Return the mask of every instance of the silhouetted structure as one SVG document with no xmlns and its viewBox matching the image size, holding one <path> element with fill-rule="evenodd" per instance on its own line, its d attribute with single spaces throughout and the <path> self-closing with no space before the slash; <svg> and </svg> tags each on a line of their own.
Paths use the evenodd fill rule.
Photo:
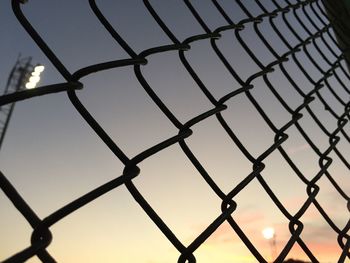
<svg viewBox="0 0 350 263">
<path fill-rule="evenodd" d="M 16 62 L 9 75 L 8 79 L 2 98 L 9 94 L 17 92 L 23 89 L 28 78 L 28 74 L 32 66 L 31 63 L 31 57 L 24 58 L 19 58 Z M 7 129 L 15 106 L 15 102 L 5 104 L 0 104 L 0 149 L 1 149 Z"/>
</svg>

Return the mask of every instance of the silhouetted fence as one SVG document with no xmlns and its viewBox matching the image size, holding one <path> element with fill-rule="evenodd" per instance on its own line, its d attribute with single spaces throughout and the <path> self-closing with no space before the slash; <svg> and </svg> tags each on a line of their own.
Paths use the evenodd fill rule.
<svg viewBox="0 0 350 263">
<path fill-rule="evenodd" d="M 245 18 L 237 22 L 219 0 L 211 0 L 213 10 L 220 13 L 226 23 L 212 30 L 204 17 L 190 0 L 183 2 L 204 31 L 180 41 L 152 6 L 152 1 L 144 0 L 145 12 L 149 12 L 169 39 L 169 45 L 158 46 L 136 53 L 127 42 L 110 23 L 94 0 L 89 1 L 91 9 L 112 37 L 129 56 L 121 59 L 84 67 L 73 73 L 69 71 L 41 36 L 34 29 L 21 10 L 21 1 L 13 0 L 13 10 L 21 24 L 67 82 L 31 90 L 23 91 L 17 96 L 9 98 L 0 97 L 0 105 L 54 92 L 67 92 L 72 105 L 105 144 L 125 166 L 122 175 L 96 188 L 42 219 L 38 216 L 14 188 L 5 175 L 0 174 L 0 187 L 8 198 L 33 228 L 31 239 L 31 245 L 14 255 L 10 255 L 4 262 L 21 262 L 37 255 L 44 262 L 55 262 L 55 257 L 46 250 L 52 239 L 50 227 L 77 210 L 108 192 L 125 185 L 132 196 L 159 229 L 179 252 L 178 262 L 195 262 L 194 253 L 221 224 L 227 222 L 245 245 L 259 262 L 268 261 L 254 245 L 252 241 L 233 217 L 239 203 L 234 198 L 254 180 L 260 184 L 289 223 L 290 238 L 276 258 L 276 262 L 283 262 L 294 245 L 298 244 L 312 262 L 318 262 L 318 255 L 313 253 L 301 236 L 304 230 L 302 217 L 311 206 L 315 207 L 337 236 L 337 241 L 342 252 L 339 256 L 339 263 L 349 259 L 350 239 L 349 235 L 350 221 L 344 226 L 337 226 L 317 199 L 320 188 L 317 183 L 323 178 L 338 192 L 347 204 L 344 208 L 344 215 L 350 211 L 349 195 L 344 187 L 337 182 L 329 170 L 333 160 L 330 155 L 334 156 L 349 170 L 349 156 L 337 147 L 340 143 L 348 146 L 350 139 L 348 132 L 350 107 L 350 77 L 346 67 L 344 40 L 342 46 L 338 45 L 337 37 L 341 39 L 344 33 L 340 32 L 334 33 L 332 25 L 337 23 L 337 15 L 333 13 L 333 21 L 331 25 L 327 16 L 333 11 L 325 5 L 324 0 L 279 0 L 253 1 L 260 13 L 254 15 L 249 8 L 248 1 L 232 0 L 245 13 Z M 133 67 L 136 78 L 152 100 L 179 132 L 133 157 L 127 156 L 110 136 L 92 116 L 77 96 L 76 89 L 84 89 L 79 79 L 95 72 L 122 67 Z M 184 154 L 192 163 L 206 182 L 221 201 L 221 212 L 211 224 L 187 246 L 176 236 L 139 191 L 133 181 L 141 172 L 138 166 L 141 162 L 175 144 L 179 144 Z M 147 67 L 148 58 L 159 53 L 177 51 L 183 66 L 212 105 L 208 110 L 182 123 L 147 81 L 142 72 L 143 67 Z M 216 118 L 227 135 L 240 150 L 252 166 L 251 172 L 229 192 L 224 192 L 210 175 L 185 140 L 194 134 L 192 127 L 209 118 Z M 248 99 L 274 134 L 274 142 L 259 155 L 255 157 L 245 146 L 235 132 L 235 124 L 229 124 L 228 116 L 223 116 L 223 112 L 229 107 L 228 103 L 237 97 Z M 261 174 L 265 167 L 264 160 L 273 153 L 279 153 L 285 161 L 285 166 L 289 166 L 304 185 L 308 196 L 296 213 L 291 213 L 282 203 Z M 197 74 L 187 55 L 197 41 L 208 41 L 216 55 L 238 85 L 232 88 L 232 91 L 217 99 Z M 292 127 L 296 128 L 318 158 L 319 171 L 310 178 L 304 175 L 283 145 L 289 138 L 287 131 Z M 229 61 L 221 50 L 220 43 L 222 35 L 230 31 L 237 42 L 259 69 L 246 78 L 237 73 L 238 64 Z M 265 84 L 280 103 L 280 107 L 290 114 L 282 126 L 277 126 L 265 111 L 252 92 L 256 87 L 257 80 Z M 296 107 L 291 107 L 287 98 L 280 94 L 270 74 L 277 71 L 285 79 L 304 101 Z M 318 146 L 318 142 L 313 141 L 303 126 L 302 121 L 304 117 L 302 112 L 308 112 L 310 119 L 328 139 L 328 148 L 323 151 Z M 256 35 L 261 41 L 272 59 L 268 62 L 261 58 L 260 50 L 254 50 L 244 36 L 247 27 L 252 27 Z M 311 107 L 316 100 L 320 103 L 338 124 L 331 129 L 325 125 Z M 340 114 L 321 94 L 324 89 L 330 90 L 335 102 L 344 110 Z M 288 69 L 286 63 L 295 65 L 297 72 L 307 80 L 302 85 Z M 273 42 L 262 30 L 262 26 L 277 37 Z M 285 51 L 276 50 L 276 40 Z M 315 78 L 310 74 L 311 69 L 321 77 Z M 336 31 L 343 30 L 341 23 L 336 26 Z M 304 86 L 312 87 L 307 92 Z M 347 96 L 338 95 L 344 92 Z"/>
</svg>

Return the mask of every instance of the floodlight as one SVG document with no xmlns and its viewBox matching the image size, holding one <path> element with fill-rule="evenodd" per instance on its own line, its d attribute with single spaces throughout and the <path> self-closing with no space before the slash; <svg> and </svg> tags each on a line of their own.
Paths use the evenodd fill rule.
<svg viewBox="0 0 350 263">
<path fill-rule="evenodd" d="M 40 79 L 40 77 L 38 76 L 33 76 L 33 75 L 29 78 L 29 82 L 38 83 Z"/>
<path fill-rule="evenodd" d="M 262 233 L 264 238 L 268 240 L 273 238 L 275 234 L 275 232 L 274 228 L 270 227 L 266 227 L 268 228 L 263 229 Z"/>
<path fill-rule="evenodd" d="M 25 84 L 26 89 L 34 89 L 36 87 L 36 83 L 32 82 L 29 82 Z"/>
<path fill-rule="evenodd" d="M 33 72 L 32 70 L 31 75 L 28 80 L 28 81 L 25 85 L 26 89 L 34 89 L 39 81 L 40 81 L 40 76 L 41 72 L 43 72 L 45 68 L 44 66 L 39 64 L 40 65 L 35 66 Z"/>
<path fill-rule="evenodd" d="M 35 71 L 36 73 L 40 73 L 44 71 L 45 67 L 42 65 L 38 65 L 36 66 L 35 66 L 33 74 Z"/>
</svg>

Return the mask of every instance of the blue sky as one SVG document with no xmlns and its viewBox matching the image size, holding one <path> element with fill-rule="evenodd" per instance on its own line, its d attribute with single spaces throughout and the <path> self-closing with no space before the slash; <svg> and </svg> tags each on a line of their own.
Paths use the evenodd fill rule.
<svg viewBox="0 0 350 263">
<path fill-rule="evenodd" d="M 59 93 L 16 103 L 15 111 L 0 156 L 0 168 L 38 215 L 43 218 L 79 196 L 122 174 L 124 166 L 102 142 L 74 108 L 65 93 Z M 48 250 L 60 262 L 176 262 L 180 255 L 138 205 L 124 186 L 121 186 L 60 221 L 51 228 L 54 239 Z M 115 142 L 130 158 L 177 133 L 177 129 L 156 106 L 137 80 L 131 66 L 96 73 L 80 79 L 85 88 L 77 93 L 82 102 Z M 205 182 L 178 145 L 174 145 L 138 164 L 142 174 L 133 180 L 138 189 L 175 234 L 185 245 L 189 245 L 220 213 L 221 201 Z M 106 61 L 128 58 L 127 54 L 107 33 L 93 14 L 86 1 L 31 1 L 22 8 L 27 17 L 67 68 L 73 72 L 85 66 Z M 176 51 L 152 55 L 142 70 L 145 79 L 176 117 L 183 123 L 213 107 L 183 66 Z M 226 133 L 214 116 L 192 126 L 193 134 L 185 141 L 224 193 L 230 191 L 252 171 L 252 165 Z M 282 249 L 289 238 L 288 221 L 279 211 L 258 182 L 255 180 L 234 198 L 238 205 L 234 217 L 251 240 L 267 260 L 270 255 L 269 246 L 261 235 L 261 230 L 268 225 L 276 228 L 278 250 Z M 154 46 L 172 44 L 146 10 L 142 1 L 109 1 L 97 1 L 102 11 L 121 35 L 137 53 Z M 23 56 L 32 56 L 35 63 L 42 63 L 46 67 L 40 86 L 64 81 L 62 77 L 26 33 L 14 16 L 7 1 L 0 10 L 2 41 L 0 71 L 0 85 L 5 86 L 7 76 L 19 53 Z M 244 93 L 226 101 L 227 109 L 222 113 L 228 124 L 252 155 L 257 157 L 273 144 L 274 134 Z M 185 54 L 200 78 L 217 99 L 240 86 L 217 57 L 208 39 L 194 43 Z M 307 197 L 305 184 L 298 178 L 279 152 L 276 151 L 264 160 L 266 167 L 261 174 L 290 213 L 296 213 Z M 196 252 L 197 262 L 256 262 L 251 254 L 225 222 Z M 4 259 L 28 246 L 32 230 L 4 195 L 0 195 L 1 208 L 4 212 L 0 225 L 0 259 Z M 306 228 L 302 235 L 324 262 L 334 262 L 340 253 L 335 234 L 315 208 L 311 208 L 302 218 Z M 183 2 L 173 1 L 150 1 L 154 8 L 180 41 L 190 36 L 205 33 Z M 309 181 L 319 172 L 318 157 L 294 126 L 286 131 L 289 136 L 283 147 Z M 240 45 L 232 32 L 226 30 L 217 44 L 230 63 L 244 80 L 259 70 Z M 261 77 L 251 82 L 254 86 L 251 93 L 279 129 L 292 117 L 274 97 Z M 336 191 L 326 178 L 317 183 L 322 187 L 317 199 L 341 229 L 348 220 L 345 201 Z M 302 103 L 303 99 L 288 82 L 279 68 L 267 77 L 293 110 Z M 204 18 L 211 30 L 227 23 L 209 1 L 193 1 L 193 5 Z M 264 63 L 275 60 L 254 32 L 253 26 L 248 24 L 241 36 Z M 304 109 L 301 124 L 319 148 L 324 151 L 329 146 L 328 139 Z M 330 153 L 333 163 L 329 171 L 346 193 L 350 193 L 349 170 L 335 154 Z M 326 111 L 318 99 L 310 105 L 324 125 L 332 131 L 336 128 L 336 120 Z M 306 93 L 314 87 L 290 60 L 284 65 Z M 259 27 L 280 54 L 286 52 L 287 48 L 272 31 L 267 19 Z M 236 23 L 246 16 L 233 1 L 219 1 Z M 296 55 L 307 66 L 309 74 L 317 80 L 322 76 L 301 52 Z M 338 113 L 344 110 L 327 89 L 320 92 Z M 348 101 L 349 95 L 341 88 L 334 77 L 329 81 L 343 99 Z M 345 158 L 350 156 L 349 143 L 341 136 L 339 148 Z M 254 15 L 262 12 L 253 0 L 244 3 Z M 299 28 L 291 13 L 288 18 L 298 29 L 302 37 L 307 37 L 306 32 Z M 328 67 L 314 48 L 310 48 L 322 67 Z M 288 32 L 281 19 L 276 17 L 276 23 L 283 32 Z M 298 43 L 290 32 L 285 34 L 292 46 Z M 290 255 L 306 258 L 296 246 Z M 273 9 L 272 1 L 266 1 L 267 9 Z M 331 54 L 322 46 L 326 56 L 334 60 Z M 324 247 L 330 248 L 324 255 Z"/>
</svg>

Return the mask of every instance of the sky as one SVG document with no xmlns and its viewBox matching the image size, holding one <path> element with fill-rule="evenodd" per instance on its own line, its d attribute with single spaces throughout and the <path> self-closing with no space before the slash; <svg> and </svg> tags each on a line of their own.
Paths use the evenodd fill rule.
<svg viewBox="0 0 350 263">
<path fill-rule="evenodd" d="M 0 169 L 41 219 L 44 218 L 71 201 L 122 174 L 124 166 L 104 144 L 73 107 L 65 93 L 58 93 L 17 102 L 0 154 Z M 164 263 L 177 262 L 180 254 L 135 201 L 124 184 L 66 217 L 50 228 L 54 238 L 47 251 L 59 262 L 121 262 Z M 136 79 L 133 68 L 129 66 L 95 73 L 80 80 L 85 87 L 76 93 L 80 100 L 129 158 L 178 133 L 177 129 L 158 108 Z M 175 144 L 139 163 L 141 173 L 133 181 L 144 197 L 183 244 L 187 246 L 212 222 L 221 214 L 221 200 L 206 183 L 179 146 Z M 85 66 L 112 60 L 129 58 L 127 54 L 109 35 L 94 15 L 86 1 L 49 1 L 31 0 L 22 7 L 24 13 L 69 71 L 74 72 Z M 214 107 L 183 67 L 176 50 L 150 56 L 148 64 L 141 67 L 144 77 L 156 93 L 179 120 L 183 123 Z M 192 151 L 224 193 L 228 193 L 252 171 L 252 165 L 227 134 L 214 116 L 192 126 L 193 134 L 185 140 Z M 233 198 L 238 205 L 232 216 L 266 260 L 272 260 L 270 242 L 260 234 L 265 227 L 274 227 L 276 234 L 276 247 L 278 254 L 290 237 L 288 221 L 271 200 L 258 181 L 254 180 Z M 110 22 L 136 53 L 152 47 L 172 44 L 148 12 L 142 1 L 132 0 L 126 1 L 98 0 L 97 4 Z M 3 37 L 1 41 L 0 88 L 5 87 L 8 75 L 20 52 L 22 57 L 31 56 L 35 62 L 46 66 L 39 86 L 64 82 L 63 78 L 23 29 L 13 14 L 10 1 L 2 1 L 0 11 L 0 32 Z M 221 113 L 233 131 L 252 155 L 256 158 L 272 145 L 275 135 L 244 93 L 227 100 L 227 109 Z M 207 39 L 191 44 L 191 50 L 185 52 L 188 60 L 210 92 L 218 99 L 241 86 L 221 63 Z M 263 160 L 266 168 L 260 173 L 291 214 L 295 214 L 307 199 L 306 186 L 299 178 L 277 150 Z M 194 253 L 198 263 L 215 262 L 257 262 L 254 257 L 228 223 L 224 222 Z M 336 262 L 341 254 L 336 234 L 312 204 L 300 220 L 305 224 L 301 237 L 321 262 Z M 29 246 L 32 228 L 0 191 L 0 261 Z M 182 1 L 171 0 L 167 1 L 151 0 L 151 4 L 179 41 L 204 32 Z M 294 126 L 285 131 L 290 136 L 283 144 L 284 149 L 309 181 L 319 172 L 318 157 Z M 244 81 L 259 69 L 240 45 L 232 31 L 225 31 L 217 42 L 219 48 Z M 324 176 L 317 184 L 322 188 L 316 199 L 339 228 L 343 228 L 349 219 L 346 202 Z M 261 78 L 256 78 L 251 93 L 278 129 L 291 120 L 291 116 L 277 100 Z M 268 74 L 268 79 L 293 110 L 302 103 L 303 99 L 288 82 L 280 69 L 276 68 L 275 72 Z M 211 30 L 227 24 L 210 0 L 190 1 L 204 19 Z M 322 152 L 329 146 L 328 138 L 304 108 L 300 124 Z M 267 64 L 275 59 L 258 38 L 251 23 L 240 34 L 263 63 Z M 328 155 L 334 160 L 328 171 L 346 193 L 350 195 L 349 170 L 334 152 Z M 310 106 L 322 123 L 331 131 L 336 130 L 336 121 L 317 98 Z M 265 18 L 259 28 L 280 55 L 287 50 Z M 283 63 L 305 93 L 314 88 L 292 61 Z M 235 23 L 247 17 L 234 0 L 220 0 L 221 4 Z M 326 88 L 319 91 L 337 113 L 342 113 L 344 108 Z M 298 57 L 313 78 L 318 79 L 323 77 L 303 53 L 298 53 Z M 276 18 L 276 23 L 292 46 L 298 43 L 280 18 Z M 335 78 L 331 77 L 329 81 L 341 98 L 348 102 L 350 96 L 341 87 Z M 341 140 L 337 146 L 345 158 L 350 157 L 350 144 L 340 135 Z M 307 260 L 308 258 L 296 244 L 287 257 Z M 253 0 L 243 2 L 254 16 L 262 12 Z M 291 14 L 286 15 L 304 39 L 307 34 L 297 23 Z M 324 70 L 328 66 L 311 46 L 310 53 L 316 57 Z M 334 62 L 334 57 L 319 41 L 325 56 Z M 274 8 L 271 0 L 262 1 L 270 11 Z M 35 256 L 27 262 L 40 262 Z M 349 123 L 344 129 L 350 134 Z"/>
</svg>

